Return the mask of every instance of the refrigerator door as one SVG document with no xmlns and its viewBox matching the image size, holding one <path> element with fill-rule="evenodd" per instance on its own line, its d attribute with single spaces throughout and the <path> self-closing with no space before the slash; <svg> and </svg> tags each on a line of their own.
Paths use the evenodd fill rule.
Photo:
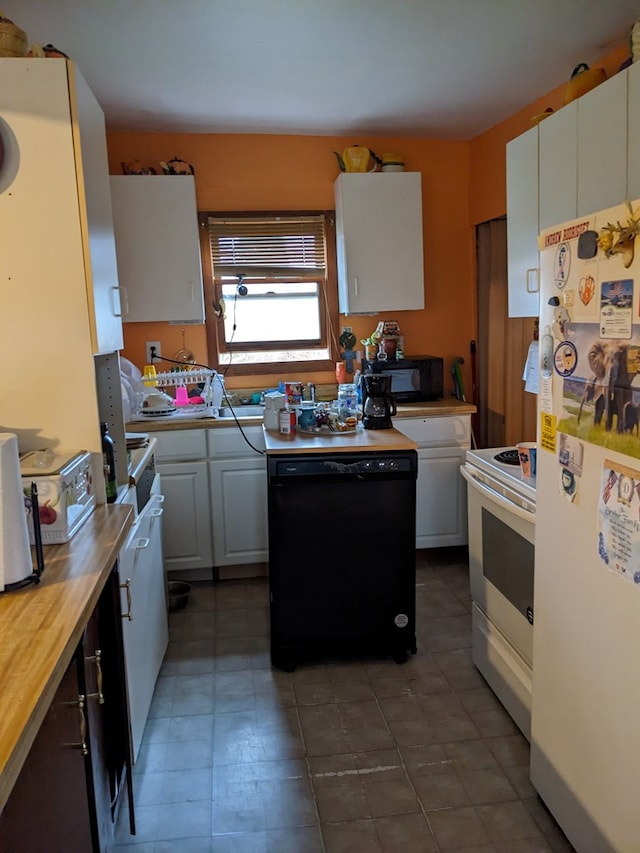
<svg viewBox="0 0 640 853">
<path fill-rule="evenodd" d="M 635 791 L 640 755 L 640 668 L 637 651 L 640 629 L 640 437 L 632 416 L 640 400 L 637 366 L 640 349 L 640 244 L 637 258 L 630 256 L 628 247 L 614 248 L 632 215 L 626 204 L 552 229 L 541 234 L 541 331 L 554 337 L 551 372 L 542 367 L 538 400 L 538 444 L 531 751 L 531 780 L 575 848 L 593 853 L 637 850 L 640 837 L 640 812 Z M 602 250 L 612 235 L 609 255 Z"/>
</svg>

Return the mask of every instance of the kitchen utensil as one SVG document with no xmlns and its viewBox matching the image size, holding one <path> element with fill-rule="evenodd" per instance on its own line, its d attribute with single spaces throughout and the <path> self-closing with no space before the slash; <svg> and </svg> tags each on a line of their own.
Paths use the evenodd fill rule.
<svg viewBox="0 0 640 853">
<path fill-rule="evenodd" d="M 186 347 L 185 338 L 185 330 L 183 327 L 182 332 L 182 348 L 176 352 L 175 356 L 175 360 L 186 363 L 191 364 L 195 363 L 195 355 L 190 349 Z"/>
<path fill-rule="evenodd" d="M 363 396 L 363 426 L 367 429 L 389 429 L 393 427 L 391 419 L 397 412 L 395 401 L 391 395 L 392 376 L 388 374 L 364 374 L 362 378 Z"/>
</svg>

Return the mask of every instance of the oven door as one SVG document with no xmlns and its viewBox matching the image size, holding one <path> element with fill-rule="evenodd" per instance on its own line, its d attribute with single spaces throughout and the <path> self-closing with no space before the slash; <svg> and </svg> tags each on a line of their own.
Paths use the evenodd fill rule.
<svg viewBox="0 0 640 853">
<path fill-rule="evenodd" d="M 466 464 L 460 470 L 467 483 L 470 587 L 473 601 L 531 668 L 532 663 L 533 619 L 535 505 L 519 494 Z"/>
</svg>

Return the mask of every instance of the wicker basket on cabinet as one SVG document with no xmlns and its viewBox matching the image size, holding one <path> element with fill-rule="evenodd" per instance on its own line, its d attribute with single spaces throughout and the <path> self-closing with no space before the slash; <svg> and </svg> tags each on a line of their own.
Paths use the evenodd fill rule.
<svg viewBox="0 0 640 853">
<path fill-rule="evenodd" d="M 26 33 L 20 28 L 7 19 L 0 18 L 0 57 L 25 57 L 28 51 L 28 41 Z"/>
</svg>

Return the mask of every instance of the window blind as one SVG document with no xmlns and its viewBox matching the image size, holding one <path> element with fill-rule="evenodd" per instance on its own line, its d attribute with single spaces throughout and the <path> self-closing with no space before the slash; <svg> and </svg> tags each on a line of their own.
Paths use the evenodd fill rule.
<svg viewBox="0 0 640 853">
<path fill-rule="evenodd" d="M 325 237 L 325 216 L 321 215 L 246 217 L 208 217 L 209 239 L 213 269 L 216 280 L 225 275 L 289 277 L 305 278 L 326 271 Z"/>
</svg>

